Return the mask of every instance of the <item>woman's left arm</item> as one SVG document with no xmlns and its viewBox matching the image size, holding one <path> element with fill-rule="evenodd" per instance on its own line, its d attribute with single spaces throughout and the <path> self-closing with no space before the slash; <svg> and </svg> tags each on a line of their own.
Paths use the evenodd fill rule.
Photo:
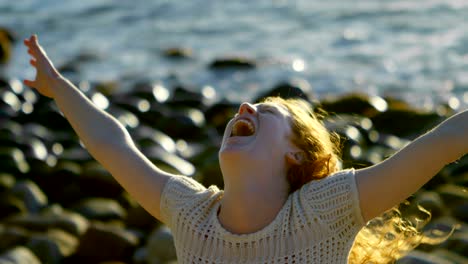
<svg viewBox="0 0 468 264">
<path fill-rule="evenodd" d="M 415 140 L 393 155 L 389 158 L 376 165 L 356 171 L 356 182 L 359 193 L 361 210 L 364 220 L 367 221 L 377 216 L 401 202 L 415 192 L 434 176 L 447 164 L 455 161 L 468 152 L 468 109 L 449 118 L 430 131 Z"/>
</svg>

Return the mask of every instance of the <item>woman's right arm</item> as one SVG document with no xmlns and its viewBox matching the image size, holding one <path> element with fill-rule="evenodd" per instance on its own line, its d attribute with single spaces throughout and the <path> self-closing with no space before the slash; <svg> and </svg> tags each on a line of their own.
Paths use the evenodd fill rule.
<svg viewBox="0 0 468 264">
<path fill-rule="evenodd" d="M 56 103 L 92 156 L 106 168 L 113 176 L 143 207 L 155 217 L 160 219 L 160 198 L 163 188 L 170 176 L 175 176 L 159 169 L 153 164 L 137 149 L 128 132 L 116 119 L 104 111 L 98 108 L 77 88 L 57 71 L 38 42 L 35 35 L 24 41 L 32 58 L 30 62 L 36 70 L 36 77 L 34 81 L 24 80 L 25 84 L 38 90 L 41 94 L 53 98 Z"/>
</svg>

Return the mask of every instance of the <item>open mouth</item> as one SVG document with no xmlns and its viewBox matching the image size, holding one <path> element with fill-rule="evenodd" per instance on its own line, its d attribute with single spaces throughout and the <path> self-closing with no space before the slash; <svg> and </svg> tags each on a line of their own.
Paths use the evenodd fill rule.
<svg viewBox="0 0 468 264">
<path fill-rule="evenodd" d="M 251 121 L 247 119 L 238 119 L 233 125 L 230 137 L 247 137 L 253 135 L 255 132 L 255 127 Z"/>
</svg>

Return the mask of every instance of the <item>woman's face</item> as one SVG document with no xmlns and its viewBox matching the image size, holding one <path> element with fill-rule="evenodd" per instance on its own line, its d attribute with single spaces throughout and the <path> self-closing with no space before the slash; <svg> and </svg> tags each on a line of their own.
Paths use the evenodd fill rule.
<svg viewBox="0 0 468 264">
<path fill-rule="evenodd" d="M 275 162 L 284 162 L 286 152 L 297 150 L 291 142 L 291 136 L 290 115 L 287 109 L 283 105 L 267 102 L 269 103 L 261 103 L 253 105 L 248 103 L 241 104 L 238 112 L 226 127 L 222 143 L 219 154 L 221 159 L 240 158 L 242 162 L 251 161 L 260 162 L 258 161 Z"/>
</svg>

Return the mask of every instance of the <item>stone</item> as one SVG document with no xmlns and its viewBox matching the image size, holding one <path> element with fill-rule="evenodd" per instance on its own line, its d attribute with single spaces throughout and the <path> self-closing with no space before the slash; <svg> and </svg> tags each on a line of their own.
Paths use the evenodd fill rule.
<svg viewBox="0 0 468 264">
<path fill-rule="evenodd" d="M 48 204 L 48 199 L 44 192 L 32 181 L 28 180 L 23 181 L 19 182 L 12 188 L 11 193 L 18 197 L 24 202 L 27 209 L 30 213 L 37 213 Z"/>
<path fill-rule="evenodd" d="M 378 113 L 386 109 L 386 104 L 385 100 L 379 97 L 373 97 L 366 94 L 360 93 L 351 93 L 346 95 L 335 98 L 322 100 L 320 107 L 324 110 L 329 113 L 338 114 L 344 113 L 345 114 L 358 115 L 366 117 L 374 117 Z"/>
<path fill-rule="evenodd" d="M 289 81 L 280 83 L 276 85 L 268 91 L 257 96 L 254 102 L 259 102 L 268 97 L 274 96 L 278 96 L 285 99 L 292 98 L 300 98 L 310 102 L 309 95 L 307 95 L 311 93 L 311 87 L 309 83 L 305 80 L 294 79 Z"/>
<path fill-rule="evenodd" d="M 148 259 L 157 259 L 165 262 L 176 259 L 176 254 L 173 237 L 170 229 L 164 226 L 159 227 L 161 228 L 156 229 L 149 235 L 146 247 Z"/>
<path fill-rule="evenodd" d="M 449 261 L 454 264 L 463 264 L 468 263 L 468 258 L 462 256 L 458 254 L 445 249 L 437 249 L 431 252 L 431 254 L 433 254 Z"/>
<path fill-rule="evenodd" d="M 83 170 L 81 175 L 78 180 L 81 193 L 84 197 L 99 197 L 116 199 L 123 192 L 123 188 L 103 166 L 96 161 L 90 161 L 83 165 Z"/>
<path fill-rule="evenodd" d="M 92 225 L 82 237 L 81 237 L 79 246 L 76 252 L 76 256 L 86 261 L 82 263 L 96 263 L 104 261 L 130 261 L 134 251 L 139 243 L 138 238 L 130 232 L 123 229 L 96 223 Z"/>
<path fill-rule="evenodd" d="M 405 256 L 397 261 L 396 264 L 452 264 L 452 262 L 438 256 L 428 253 L 422 252 L 417 250 L 413 250 Z"/>
<path fill-rule="evenodd" d="M 443 215 L 445 211 L 446 207 L 440 196 L 437 192 L 431 191 L 423 191 L 417 193 L 415 198 L 411 204 L 413 207 L 420 206 L 432 213 L 431 214 L 432 218 L 437 218 Z"/>
<path fill-rule="evenodd" d="M 224 58 L 220 58 L 216 59 L 212 62 L 209 64 L 209 68 L 212 69 L 220 70 L 220 69 L 224 70 L 229 69 L 248 70 L 253 69 L 257 67 L 257 63 L 253 60 L 247 58 L 241 57 L 226 57 Z"/>
<path fill-rule="evenodd" d="M 178 47 L 172 47 L 165 49 L 162 51 L 162 55 L 168 58 L 175 59 L 192 59 L 193 57 L 193 52 L 192 50 L 188 48 Z"/>
<path fill-rule="evenodd" d="M 174 154 L 168 152 L 158 146 L 153 146 L 155 147 L 141 148 L 143 154 L 159 168 L 163 170 L 171 173 L 182 174 L 188 176 L 192 176 L 195 172 L 195 167 L 191 163 L 180 157 Z"/>
<path fill-rule="evenodd" d="M 77 236 L 79 236 L 86 232 L 89 225 L 89 221 L 85 218 L 79 214 L 62 209 L 60 206 L 56 205 L 45 209 L 39 214 L 17 215 L 7 218 L 4 222 L 9 225 L 20 227 L 35 231 L 45 231 L 52 228 L 60 229 Z"/>
<path fill-rule="evenodd" d="M 47 231 L 47 233 L 41 234 L 37 234 L 32 236 L 26 246 L 32 250 L 39 258 L 43 263 L 60 264 L 65 257 L 72 255 L 75 251 L 78 245 L 78 239 L 70 234 L 61 230 L 57 229 L 52 229 Z"/>
<path fill-rule="evenodd" d="M 386 110 L 388 111 L 376 113 L 371 119 L 377 131 L 387 133 L 406 138 L 413 139 L 434 126 L 443 119 L 436 113 L 426 112 L 418 110 L 404 109 L 405 110 L 393 109 Z"/>
<path fill-rule="evenodd" d="M 5 28 L 0 28 L 0 64 L 5 64 L 9 62 L 12 55 L 12 48 L 13 44 L 11 38 L 10 40 L 8 32 Z"/>
<path fill-rule="evenodd" d="M 19 148 L 11 147 L 0 147 L 0 160 L 2 161 L 0 164 L 0 171 L 6 173 L 10 173 L 16 175 L 23 174 L 29 172 L 30 168 L 28 163 L 26 162 L 24 154 Z"/>
<path fill-rule="evenodd" d="M 141 206 L 140 205 L 136 205 L 136 206 L 130 208 L 127 212 L 127 216 L 125 222 L 128 227 L 141 229 L 144 230 L 151 230 L 155 228 L 159 223 L 155 217 L 153 216 Z"/>
<path fill-rule="evenodd" d="M 18 246 L 5 252 L 0 255 L 0 264 L 42 264 L 41 262 L 35 254 L 29 249 L 23 246 Z"/>
<path fill-rule="evenodd" d="M 81 200 L 75 205 L 71 208 L 74 211 L 79 213 L 84 216 L 88 219 L 93 220 L 107 221 L 112 220 L 121 220 L 125 218 L 126 212 L 118 202 L 114 200 L 106 198 L 89 198 Z"/>
<path fill-rule="evenodd" d="M 14 185 L 15 183 L 15 179 L 12 174 L 6 173 L 0 173 L 0 193 L 3 192 L 10 190 Z"/>
<path fill-rule="evenodd" d="M 28 240 L 30 235 L 28 231 L 26 229 L 22 228 L 14 227 L 10 226 L 0 225 L 0 252 L 3 252 L 8 249 L 14 247 L 18 245 L 24 245 Z"/>
<path fill-rule="evenodd" d="M 447 248 L 448 248 L 453 252 L 460 254 L 461 256 L 468 257 L 468 233 L 466 230 L 463 232 L 456 232 L 451 236 L 448 239 L 447 244 Z"/>
<path fill-rule="evenodd" d="M 26 214 L 27 212 L 27 208 L 24 201 L 19 198 L 16 196 L 8 192 L 4 192 L 6 193 L 0 193 L 0 219 L 4 219 L 11 216 L 15 215 L 19 215 Z"/>
</svg>

